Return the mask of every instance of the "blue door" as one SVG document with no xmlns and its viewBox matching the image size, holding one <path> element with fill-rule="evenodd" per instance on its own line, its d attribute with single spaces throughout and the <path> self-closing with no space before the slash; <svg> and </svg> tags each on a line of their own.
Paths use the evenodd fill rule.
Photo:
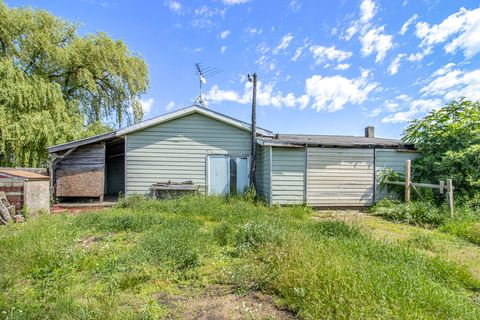
<svg viewBox="0 0 480 320">
<path fill-rule="evenodd" d="M 228 195 L 230 187 L 229 184 L 229 166 L 230 162 L 228 156 L 208 156 L 208 179 L 209 177 L 208 193 L 211 195 Z"/>
</svg>

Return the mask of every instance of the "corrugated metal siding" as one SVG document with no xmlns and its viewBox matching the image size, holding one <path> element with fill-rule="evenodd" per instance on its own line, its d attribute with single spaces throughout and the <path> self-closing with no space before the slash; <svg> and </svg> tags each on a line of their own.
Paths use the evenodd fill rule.
<svg viewBox="0 0 480 320">
<path fill-rule="evenodd" d="M 272 180 L 271 184 L 272 204 L 300 204 L 304 203 L 304 188 L 305 166 L 305 152 L 303 148 L 286 148 L 272 147 Z"/>
<path fill-rule="evenodd" d="M 270 204 L 270 199 L 271 183 L 270 178 L 271 174 L 270 167 L 270 155 L 271 147 L 266 146 L 262 147 L 263 146 L 257 146 L 256 175 L 257 193 L 265 199 Z"/>
<path fill-rule="evenodd" d="M 309 147 L 307 153 L 307 204 L 314 206 L 363 206 L 373 204 L 374 168 L 374 149 L 342 148 L 319 148 Z"/>
<path fill-rule="evenodd" d="M 406 160 L 413 160 L 419 157 L 421 153 L 409 151 L 402 151 L 390 149 L 377 149 L 376 152 L 376 169 L 375 167 L 377 177 L 376 182 L 376 188 L 375 197 L 377 201 L 389 196 L 387 190 L 383 188 L 378 185 L 379 177 L 382 171 L 386 169 L 390 168 L 396 172 L 404 174 L 405 172 Z M 389 195 L 393 197 L 395 195 Z"/>
<path fill-rule="evenodd" d="M 201 186 L 200 191 L 205 193 L 206 175 L 206 158 L 207 154 L 249 155 L 251 146 L 250 133 L 200 114 L 193 114 L 148 128 L 129 134 L 126 140 L 127 146 L 127 179 L 126 194 L 138 193 L 143 194 L 149 194 L 149 189 L 152 183 L 171 181 L 179 182 L 190 180 Z"/>
</svg>

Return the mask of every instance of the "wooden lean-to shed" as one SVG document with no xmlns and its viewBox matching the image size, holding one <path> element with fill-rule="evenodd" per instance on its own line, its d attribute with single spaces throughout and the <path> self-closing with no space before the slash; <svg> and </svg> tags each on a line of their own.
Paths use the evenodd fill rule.
<svg viewBox="0 0 480 320">
<path fill-rule="evenodd" d="M 15 206 L 16 211 L 27 210 L 30 215 L 34 216 L 41 212 L 50 213 L 50 177 L 46 175 L 46 170 L 22 168 L 18 169 L 14 168 L 0 168 L 0 191 L 5 193 L 9 203 Z"/>
<path fill-rule="evenodd" d="M 251 146 L 251 126 L 247 123 L 199 106 L 192 106 L 121 129 L 86 139 L 55 146 L 49 148 L 52 160 L 53 185 L 57 199 L 90 199 L 119 194 L 152 196 L 160 185 L 163 190 L 170 185 L 195 190 L 202 194 L 213 195 L 223 195 L 243 192 L 250 184 Z M 398 140 L 373 137 L 373 128 L 369 127 L 364 136 L 296 135 L 275 134 L 257 127 L 256 178 L 257 192 L 270 204 L 290 205 L 295 204 L 305 204 L 316 207 L 358 207 L 370 205 L 387 194 L 378 186 L 378 176 L 383 169 L 391 168 L 400 172 L 405 159 L 414 159 L 418 155 L 413 146 Z"/>
</svg>

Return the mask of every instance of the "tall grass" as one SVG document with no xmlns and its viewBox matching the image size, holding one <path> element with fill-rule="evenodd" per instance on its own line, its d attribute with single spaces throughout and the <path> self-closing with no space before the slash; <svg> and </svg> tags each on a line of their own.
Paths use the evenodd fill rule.
<svg viewBox="0 0 480 320">
<path fill-rule="evenodd" d="M 155 319 L 173 316 L 171 306 L 163 304 L 157 297 L 162 292 L 181 292 L 182 288 L 203 287 L 213 283 L 235 285 L 240 291 L 259 290 L 275 295 L 279 302 L 305 319 L 332 318 L 340 319 L 391 318 L 452 318 L 475 319 L 480 317 L 480 307 L 473 297 L 480 288 L 480 284 L 462 267 L 440 260 L 421 255 L 407 246 L 390 244 L 374 240 L 355 227 L 341 222 L 316 222 L 310 219 L 311 210 L 304 207 L 270 207 L 237 198 L 187 197 L 177 200 L 160 201 L 126 198 L 115 209 L 73 216 L 45 216 L 22 225 L 11 225 L 0 230 L 0 268 L 0 317 L 8 318 L 95 319 L 119 318 L 124 319 Z"/>
<path fill-rule="evenodd" d="M 446 206 L 438 206 L 430 202 L 420 201 L 416 201 L 408 203 L 392 200 L 383 200 L 377 203 L 371 210 L 373 212 L 395 222 L 399 222 L 431 228 L 435 227 L 439 227 L 441 231 L 452 234 L 472 243 L 480 245 L 480 200 L 476 198 L 470 200 L 463 200 L 458 203 L 455 209 L 454 218 L 450 217 L 450 212 Z"/>
</svg>

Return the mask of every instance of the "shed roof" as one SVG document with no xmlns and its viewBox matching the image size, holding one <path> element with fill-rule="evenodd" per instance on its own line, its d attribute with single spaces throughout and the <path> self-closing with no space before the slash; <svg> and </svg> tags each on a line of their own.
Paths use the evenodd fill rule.
<svg viewBox="0 0 480 320">
<path fill-rule="evenodd" d="M 49 147 L 48 148 L 49 153 L 53 153 L 88 144 L 110 140 L 116 137 L 120 137 L 141 130 L 194 113 L 198 113 L 228 124 L 243 130 L 251 131 L 251 126 L 250 124 L 233 118 L 206 108 L 201 107 L 194 105 L 147 120 L 141 122 L 137 124 L 106 133 L 79 140 L 74 141 Z M 257 127 L 257 134 L 264 136 L 273 136 L 273 132 Z"/>
<path fill-rule="evenodd" d="M 0 168 L 0 174 L 5 174 L 11 176 L 17 177 L 29 180 L 50 180 L 49 176 L 28 171 L 21 170 L 17 169 L 10 169 Z"/>
<path fill-rule="evenodd" d="M 355 147 L 360 148 L 383 148 L 406 149 L 415 150 L 414 145 L 406 143 L 400 140 L 392 139 L 351 136 L 329 135 L 301 135 L 279 134 L 272 137 L 260 137 L 257 139 L 260 145 L 288 147 L 301 147 L 306 145 L 310 146 L 331 147 L 347 147 L 351 148 Z"/>
</svg>

